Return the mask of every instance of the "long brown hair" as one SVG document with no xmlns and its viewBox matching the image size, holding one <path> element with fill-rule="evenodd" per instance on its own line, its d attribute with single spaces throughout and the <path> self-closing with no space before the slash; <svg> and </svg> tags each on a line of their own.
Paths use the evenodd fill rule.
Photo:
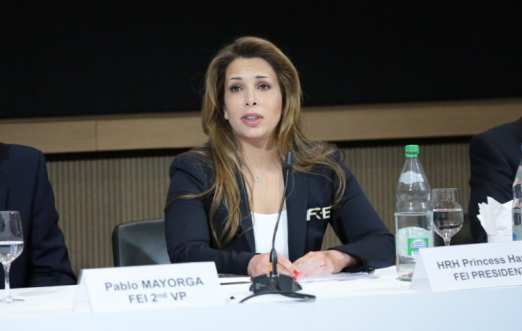
<svg viewBox="0 0 522 331">
<path fill-rule="evenodd" d="M 340 203 L 345 190 L 345 173 L 337 161 L 331 157 L 336 150 L 324 143 L 309 141 L 302 132 L 301 109 L 301 88 L 297 71 L 290 60 L 286 57 L 282 51 L 269 41 L 254 37 L 243 37 L 236 40 L 231 44 L 221 49 L 211 62 L 206 73 L 205 88 L 202 109 L 202 126 L 204 131 L 209 137 L 212 154 L 204 153 L 200 148 L 193 151 L 210 159 L 213 164 L 215 172 L 215 181 L 208 190 L 197 195 L 184 196 L 188 198 L 214 193 L 209 218 L 209 223 L 212 233 L 220 248 L 225 247 L 239 231 L 241 224 L 240 201 L 240 190 L 236 179 L 237 175 L 242 176 L 241 167 L 241 156 L 238 150 L 238 145 L 232 129 L 228 121 L 224 119 L 224 107 L 225 81 L 226 71 L 230 63 L 239 58 L 261 58 L 269 63 L 277 76 L 283 100 L 283 113 L 275 133 L 275 149 L 281 160 L 285 159 L 288 149 L 293 151 L 293 167 L 294 171 L 310 173 L 315 166 L 324 166 L 332 169 L 339 180 L 339 185 L 334 197 L 334 206 Z M 218 239 L 213 219 L 220 205 L 224 205 L 228 213 L 222 232 Z"/>
</svg>

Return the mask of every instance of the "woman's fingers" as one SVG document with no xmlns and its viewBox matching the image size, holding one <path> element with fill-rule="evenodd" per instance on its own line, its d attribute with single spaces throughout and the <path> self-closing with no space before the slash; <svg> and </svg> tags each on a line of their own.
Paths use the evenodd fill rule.
<svg viewBox="0 0 522 331">
<path fill-rule="evenodd" d="M 295 268 L 299 265 L 307 263 L 313 264 L 331 273 L 336 273 L 341 271 L 346 267 L 357 264 L 357 261 L 348 254 L 334 250 L 327 250 L 329 251 L 310 252 L 293 263 L 283 256 L 277 253 L 278 264 L 277 265 L 277 272 L 280 274 L 285 274 L 295 278 L 300 272 Z M 256 255 L 250 260 L 248 267 L 248 273 L 252 278 L 263 274 L 268 275 L 270 271 L 269 269 L 270 253 L 266 253 L 262 254 Z"/>
<path fill-rule="evenodd" d="M 333 267 L 333 271 L 332 272 L 336 273 L 341 272 L 344 268 L 358 264 L 357 263 L 357 262 L 353 257 L 346 253 L 335 250 L 329 250 L 324 252 L 328 257 L 330 260 Z"/>
<path fill-rule="evenodd" d="M 298 272 L 294 265 L 288 259 L 284 257 L 279 254 L 277 254 L 278 262 L 278 273 L 280 273 L 288 275 L 293 277 L 297 276 Z"/>
<path fill-rule="evenodd" d="M 268 253 L 264 253 L 266 254 L 261 254 L 253 256 L 249 262 L 247 269 L 248 274 L 252 277 L 255 277 L 262 274 L 268 274 L 269 264 L 269 258 Z"/>
<path fill-rule="evenodd" d="M 323 251 L 318 252 L 311 252 L 299 259 L 294 262 L 294 265 L 297 266 L 301 264 L 310 263 L 322 268 L 331 273 L 333 273 L 335 269 L 333 263 L 333 262 L 327 253 Z"/>
<path fill-rule="evenodd" d="M 263 254 L 255 255 L 250 261 L 247 270 L 248 274 L 252 277 L 255 277 L 263 274 L 268 275 L 270 271 L 269 265 L 270 259 L 270 253 L 265 253 Z M 277 253 L 277 261 L 278 259 L 277 268 L 277 272 L 280 274 L 285 274 L 294 277 L 298 275 L 297 269 L 295 267 L 288 259 L 281 255 Z"/>
<path fill-rule="evenodd" d="M 295 267 L 296 266 L 297 266 L 304 263 L 315 255 L 316 255 L 316 252 L 310 252 L 308 253 L 302 257 L 298 259 L 293 263 Z"/>
</svg>

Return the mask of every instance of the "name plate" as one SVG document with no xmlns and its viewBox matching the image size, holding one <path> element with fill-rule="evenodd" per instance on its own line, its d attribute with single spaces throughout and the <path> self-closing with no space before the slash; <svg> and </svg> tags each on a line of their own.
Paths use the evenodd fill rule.
<svg viewBox="0 0 522 331">
<path fill-rule="evenodd" d="M 420 289 L 429 288 L 433 291 L 444 291 L 468 289 L 522 285 L 522 240 L 509 242 L 465 245 L 420 249 L 416 264 L 410 289 Z"/>
<path fill-rule="evenodd" d="M 160 309 L 185 306 L 223 304 L 224 300 L 220 287 L 216 268 L 213 262 L 173 264 L 162 265 L 92 269 L 82 270 L 81 276 L 75 303 L 75 310 L 98 312 L 151 309 Z"/>
</svg>

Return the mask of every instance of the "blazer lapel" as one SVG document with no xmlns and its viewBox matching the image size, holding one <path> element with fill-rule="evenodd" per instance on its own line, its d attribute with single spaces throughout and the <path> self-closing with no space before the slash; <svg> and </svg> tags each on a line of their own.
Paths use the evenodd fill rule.
<svg viewBox="0 0 522 331">
<path fill-rule="evenodd" d="M 250 251 L 251 252 L 255 252 L 255 242 L 251 212 L 249 204 L 249 200 L 248 195 L 245 184 L 242 178 L 237 174 L 236 177 L 239 187 L 241 195 L 240 209 L 241 217 L 242 217 L 241 222 L 241 227 L 243 234 L 246 238 Z"/>
<path fill-rule="evenodd" d="M 286 197 L 286 201 L 288 221 L 288 235 L 289 257 L 292 262 L 303 256 L 305 250 L 306 230 L 306 217 L 308 202 L 308 175 L 301 173 L 291 172 L 288 178 Z"/>
</svg>

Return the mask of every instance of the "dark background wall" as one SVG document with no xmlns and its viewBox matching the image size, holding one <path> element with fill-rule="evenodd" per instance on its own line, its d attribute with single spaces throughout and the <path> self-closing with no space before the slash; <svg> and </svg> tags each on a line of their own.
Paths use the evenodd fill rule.
<svg viewBox="0 0 522 331">
<path fill-rule="evenodd" d="M 211 58 L 221 46 L 240 36 L 253 35 L 267 38 L 282 48 L 293 61 L 300 72 L 306 106 L 522 97 L 522 1 L 350 1 L 345 3 L 318 1 L 141 1 L 4 1 L 0 2 L 0 118 L 12 118 L 182 111 L 199 109 L 203 75 Z"/>
</svg>

